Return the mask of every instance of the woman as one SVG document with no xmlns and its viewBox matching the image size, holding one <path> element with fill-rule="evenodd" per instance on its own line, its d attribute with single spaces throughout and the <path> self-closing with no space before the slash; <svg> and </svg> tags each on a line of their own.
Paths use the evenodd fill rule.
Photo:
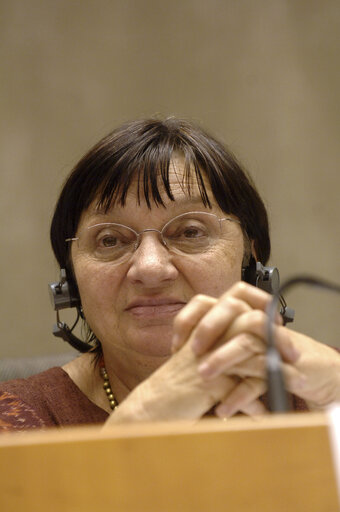
<svg viewBox="0 0 340 512">
<path fill-rule="evenodd" d="M 267 214 L 258 193 L 234 157 L 216 140 L 188 122 L 171 118 L 162 121 L 152 119 L 131 122 L 114 131 L 97 144 L 77 165 L 67 180 L 57 203 L 51 227 L 52 246 L 61 269 L 65 269 L 72 300 L 86 324 L 93 349 L 61 368 L 56 368 L 26 380 L 6 383 L 1 386 L 1 424 L 4 429 L 27 428 L 97 422 L 107 425 L 123 422 L 187 419 L 196 420 L 207 414 L 228 417 L 240 412 L 251 415 L 265 413 L 265 342 L 266 308 L 271 299 L 267 293 L 243 281 L 255 259 L 266 263 L 270 253 Z M 340 399 L 340 355 L 333 350 L 301 334 L 288 330 L 277 314 L 275 330 L 276 341 L 283 360 L 283 368 L 287 389 L 303 401 L 294 400 L 296 408 L 305 402 L 310 409 L 322 408 Z"/>
</svg>

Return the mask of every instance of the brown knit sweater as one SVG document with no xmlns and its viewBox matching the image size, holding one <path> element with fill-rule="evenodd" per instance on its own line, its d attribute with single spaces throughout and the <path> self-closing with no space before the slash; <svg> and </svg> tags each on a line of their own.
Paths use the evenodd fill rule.
<svg viewBox="0 0 340 512">
<path fill-rule="evenodd" d="M 63 426 L 87 424 L 104 423 L 109 414 L 89 400 L 74 383 L 65 371 L 59 366 L 25 379 L 19 379 L 1 383 L 0 388 L 0 431 L 19 430 L 57 426 Z"/>
<path fill-rule="evenodd" d="M 55 426 L 63 426 L 104 423 L 108 417 L 108 413 L 90 401 L 74 383 L 65 371 L 59 366 L 25 379 L 21 379 L 0 383 L 0 431 L 24 430 L 38 428 L 45 428 Z M 304 400 L 292 396 L 292 409 L 301 411 L 307 410 Z M 262 396 L 262 400 L 266 404 L 266 396 Z"/>
</svg>

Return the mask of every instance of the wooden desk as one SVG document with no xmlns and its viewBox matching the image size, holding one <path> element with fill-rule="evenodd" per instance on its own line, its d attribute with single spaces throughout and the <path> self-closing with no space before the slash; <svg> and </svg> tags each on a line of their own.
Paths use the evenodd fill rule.
<svg viewBox="0 0 340 512">
<path fill-rule="evenodd" d="M 226 422 L 215 420 L 205 420 L 193 425 L 182 423 L 119 426 L 103 432 L 97 428 L 77 428 L 17 434 L 3 434 L 0 438 L 0 512 L 145 512 L 219 511 L 238 512 L 339 512 L 325 414 L 300 413 L 283 416 L 270 416 L 257 421 L 246 418 L 235 418 Z"/>
</svg>

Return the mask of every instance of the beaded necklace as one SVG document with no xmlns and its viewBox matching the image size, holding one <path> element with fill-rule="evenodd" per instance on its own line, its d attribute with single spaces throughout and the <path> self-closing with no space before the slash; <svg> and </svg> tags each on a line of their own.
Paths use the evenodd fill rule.
<svg viewBox="0 0 340 512">
<path fill-rule="evenodd" d="M 99 364 L 100 368 L 100 373 L 103 380 L 103 388 L 107 396 L 110 406 L 111 409 L 114 410 L 118 407 L 118 403 L 113 393 L 110 383 L 108 374 L 106 370 L 103 357 L 102 357 Z"/>
</svg>

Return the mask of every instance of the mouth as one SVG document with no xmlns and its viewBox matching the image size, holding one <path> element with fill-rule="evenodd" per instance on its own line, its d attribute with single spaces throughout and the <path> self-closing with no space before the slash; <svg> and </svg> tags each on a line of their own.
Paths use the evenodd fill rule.
<svg viewBox="0 0 340 512">
<path fill-rule="evenodd" d="M 126 311 L 133 315 L 137 317 L 150 317 L 171 316 L 176 315 L 178 311 L 184 307 L 185 302 L 175 298 L 163 297 L 165 298 L 140 298 L 133 301 L 127 306 Z"/>
</svg>

